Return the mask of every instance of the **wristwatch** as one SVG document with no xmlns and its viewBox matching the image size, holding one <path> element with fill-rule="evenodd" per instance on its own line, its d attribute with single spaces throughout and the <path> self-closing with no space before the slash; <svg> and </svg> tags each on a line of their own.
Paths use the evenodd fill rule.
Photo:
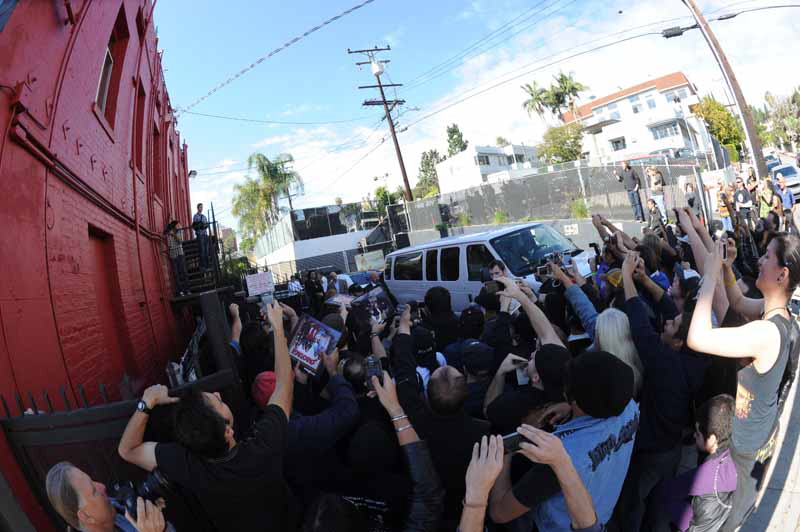
<svg viewBox="0 0 800 532">
<path fill-rule="evenodd" d="M 153 411 L 147 405 L 145 401 L 141 400 L 139 400 L 136 407 L 138 412 L 141 412 L 148 415 Z"/>
</svg>

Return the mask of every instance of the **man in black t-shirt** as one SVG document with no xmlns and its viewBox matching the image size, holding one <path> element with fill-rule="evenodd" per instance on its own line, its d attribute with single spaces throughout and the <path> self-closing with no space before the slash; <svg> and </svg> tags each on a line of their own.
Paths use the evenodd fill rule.
<svg viewBox="0 0 800 532">
<path fill-rule="evenodd" d="M 267 316 L 274 333 L 276 386 L 268 405 L 253 430 L 253 435 L 245 441 L 237 442 L 233 428 L 233 415 L 218 393 L 208 393 L 195 390 L 176 405 L 174 420 L 175 443 L 142 442 L 149 413 L 156 406 L 179 401 L 168 396 L 167 387 L 160 385 L 152 386 L 146 390 L 121 439 L 118 450 L 122 458 L 149 471 L 158 468 L 167 479 L 195 497 L 206 514 L 204 518 L 218 531 L 247 531 L 290 530 L 296 528 L 298 521 L 294 499 L 283 477 L 283 464 L 286 447 L 288 418 L 291 412 L 294 379 L 282 322 L 283 311 L 277 302 L 268 306 Z"/>
<path fill-rule="evenodd" d="M 744 182 L 740 176 L 736 182 L 737 189 L 734 196 L 735 198 L 735 208 L 740 213 L 742 222 L 744 223 L 748 223 L 750 216 L 750 210 L 753 204 L 751 195 L 744 185 Z"/>
</svg>

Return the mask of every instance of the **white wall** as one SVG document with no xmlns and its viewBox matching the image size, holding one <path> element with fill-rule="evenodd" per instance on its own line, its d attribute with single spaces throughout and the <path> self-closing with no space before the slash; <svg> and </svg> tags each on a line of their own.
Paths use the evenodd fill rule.
<svg viewBox="0 0 800 532">
<path fill-rule="evenodd" d="M 256 258 L 257 265 L 268 265 L 295 260 L 299 260 L 344 250 L 356 249 L 359 245 L 359 241 L 372 231 L 366 230 L 299 241 L 284 246 L 265 256 Z"/>
</svg>

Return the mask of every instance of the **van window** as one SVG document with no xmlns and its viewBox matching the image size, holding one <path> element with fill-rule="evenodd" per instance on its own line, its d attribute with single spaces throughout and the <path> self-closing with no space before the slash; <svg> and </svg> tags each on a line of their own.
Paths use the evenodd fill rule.
<svg viewBox="0 0 800 532">
<path fill-rule="evenodd" d="M 392 279 L 392 261 L 391 257 L 387 257 L 385 262 L 385 266 L 384 275 L 385 279 Z"/>
<path fill-rule="evenodd" d="M 456 247 L 450 247 L 441 249 L 440 269 L 442 281 L 455 281 L 459 280 L 459 260 L 460 248 Z"/>
<path fill-rule="evenodd" d="M 431 281 L 438 281 L 437 262 L 437 258 L 438 250 L 436 249 L 426 251 L 426 269 L 425 274 L 426 280 Z"/>
<path fill-rule="evenodd" d="M 467 256 L 468 278 L 469 281 L 481 281 L 481 271 L 495 258 L 484 245 L 480 244 L 478 245 L 471 245 L 467 247 Z"/>
<path fill-rule="evenodd" d="M 394 280 L 422 280 L 422 252 L 410 254 L 395 257 L 395 265 Z"/>
</svg>

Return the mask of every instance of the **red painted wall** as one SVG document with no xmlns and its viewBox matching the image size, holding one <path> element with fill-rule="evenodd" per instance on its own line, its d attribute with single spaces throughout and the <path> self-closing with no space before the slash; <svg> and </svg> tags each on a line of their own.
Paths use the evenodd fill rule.
<svg viewBox="0 0 800 532">
<path fill-rule="evenodd" d="M 66 1 L 19 1 L 0 34 L 0 274 L 0 394 L 12 399 L 16 391 L 26 398 L 29 392 L 59 397 L 59 387 L 65 387 L 74 406 L 78 385 L 84 386 L 90 404 L 99 400 L 98 385 L 103 382 L 113 400 L 121 396 L 120 384 L 127 376 L 137 395 L 147 384 L 163 379 L 165 362 L 183 342 L 169 303 L 172 286 L 161 233 L 170 218 L 177 218 L 184 227 L 190 223 L 186 146 L 181 142 L 164 82 L 150 0 L 72 0 Z M 38 530 L 50 529 L 4 442 L 0 440 L 0 468 Z M 109 95 L 106 114 L 96 105 L 98 87 L 112 33 L 115 59 L 110 80 L 118 80 Z M 96 280 L 99 262 L 92 257 L 99 243 L 89 235 L 103 237 L 102 249 L 109 253 L 102 274 L 117 284 L 98 295 Z M 110 329 L 122 335 L 112 349 L 103 339 Z M 113 316 L 120 321 L 111 325 L 101 314 Z"/>
</svg>

